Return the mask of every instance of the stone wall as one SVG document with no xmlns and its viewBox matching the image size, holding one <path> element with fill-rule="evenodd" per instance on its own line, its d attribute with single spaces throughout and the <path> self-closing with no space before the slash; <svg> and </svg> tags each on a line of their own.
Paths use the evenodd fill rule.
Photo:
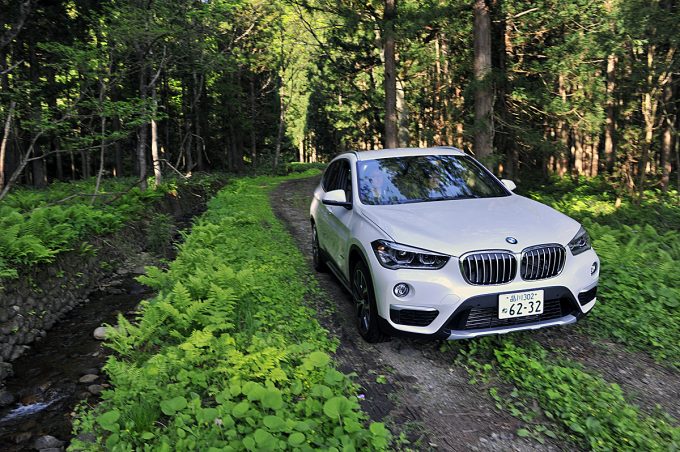
<svg viewBox="0 0 680 452">
<path fill-rule="evenodd" d="M 149 221 L 155 214 L 164 213 L 177 219 L 198 213 L 203 210 L 208 196 L 203 190 L 192 188 L 180 191 L 176 196 L 168 195 L 158 201 L 141 218 L 115 233 L 85 241 L 78 249 L 57 255 L 54 262 L 19 269 L 19 275 L 17 279 L 3 281 L 3 286 L 0 290 L 0 389 L 6 378 L 12 374 L 11 363 L 29 349 L 31 343 L 44 337 L 49 329 L 75 307 L 87 301 L 87 295 L 99 288 L 100 284 L 115 273 L 128 256 L 134 256 L 147 248 Z"/>
</svg>

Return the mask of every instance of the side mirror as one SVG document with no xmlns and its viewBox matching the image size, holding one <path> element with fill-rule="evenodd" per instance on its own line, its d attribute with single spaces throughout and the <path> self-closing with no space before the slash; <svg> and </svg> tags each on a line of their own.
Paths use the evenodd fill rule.
<svg viewBox="0 0 680 452">
<path fill-rule="evenodd" d="M 516 184 L 511 180 L 505 179 L 501 179 L 501 181 L 508 190 L 513 191 L 516 189 Z"/>
<path fill-rule="evenodd" d="M 341 189 L 337 189 L 328 192 L 324 194 L 322 198 L 322 202 L 324 205 L 335 206 L 340 206 L 345 208 L 349 210 L 352 208 L 352 203 L 347 201 L 345 191 Z"/>
</svg>

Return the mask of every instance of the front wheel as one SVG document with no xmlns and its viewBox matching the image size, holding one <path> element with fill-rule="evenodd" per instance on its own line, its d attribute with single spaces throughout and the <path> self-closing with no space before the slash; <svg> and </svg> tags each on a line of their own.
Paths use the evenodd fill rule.
<svg viewBox="0 0 680 452">
<path fill-rule="evenodd" d="M 358 329 L 360 334 L 368 343 L 375 343 L 385 341 L 388 337 L 382 333 L 379 327 L 378 320 L 378 314 L 374 291 L 370 273 L 365 263 L 361 261 L 354 266 L 352 273 L 352 293 L 356 311 L 356 318 Z"/>
<path fill-rule="evenodd" d="M 321 256 L 321 250 L 319 245 L 318 234 L 317 229 L 315 224 L 312 224 L 312 249 L 313 265 L 314 269 L 318 272 L 326 272 L 326 266 Z"/>
</svg>

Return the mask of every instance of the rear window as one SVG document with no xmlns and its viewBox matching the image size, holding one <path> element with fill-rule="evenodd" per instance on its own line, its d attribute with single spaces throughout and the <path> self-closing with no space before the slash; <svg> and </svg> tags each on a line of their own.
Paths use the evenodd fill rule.
<svg viewBox="0 0 680 452">
<path fill-rule="evenodd" d="M 466 156 L 444 155 L 423 155 L 370 160 L 357 162 L 359 197 L 363 204 L 374 205 L 386 205 L 461 199 L 509 196 L 509 192 L 485 169 L 472 159 Z"/>
</svg>

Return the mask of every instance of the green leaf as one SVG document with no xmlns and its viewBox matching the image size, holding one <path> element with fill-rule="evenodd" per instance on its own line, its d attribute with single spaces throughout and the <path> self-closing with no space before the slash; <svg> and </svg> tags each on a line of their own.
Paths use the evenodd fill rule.
<svg viewBox="0 0 680 452">
<path fill-rule="evenodd" d="M 585 434 L 585 431 L 581 425 L 575 422 L 569 426 L 571 430 L 577 433 L 584 434 Z"/>
<path fill-rule="evenodd" d="M 247 436 L 243 438 L 242 442 L 244 447 L 249 450 L 254 450 L 256 449 L 256 445 L 255 440 L 252 436 Z"/>
<path fill-rule="evenodd" d="M 369 429 L 372 434 L 378 436 L 385 436 L 389 435 L 389 431 L 382 422 L 374 422 L 370 425 Z"/>
<path fill-rule="evenodd" d="M 285 429 L 286 425 L 284 420 L 278 416 L 272 415 L 268 415 L 263 418 L 264 425 L 270 430 L 273 431 L 280 431 Z"/>
<path fill-rule="evenodd" d="M 330 357 L 325 353 L 320 351 L 316 351 L 311 353 L 308 358 L 308 362 L 315 367 L 322 367 L 327 365 L 330 361 Z"/>
<path fill-rule="evenodd" d="M 217 409 L 213 408 L 206 408 L 202 409 L 199 409 L 196 414 L 196 417 L 199 422 L 206 423 L 212 423 L 219 414 Z"/>
<path fill-rule="evenodd" d="M 96 418 L 96 422 L 105 430 L 113 432 L 118 431 L 119 427 L 117 423 L 120 417 L 121 413 L 117 410 L 112 410 L 102 414 Z"/>
<path fill-rule="evenodd" d="M 283 401 L 281 393 L 278 389 L 272 388 L 267 388 L 262 398 L 262 403 L 263 407 L 268 408 L 275 410 L 280 409 L 283 405 Z"/>
<path fill-rule="evenodd" d="M 296 447 L 300 446 L 304 443 L 306 438 L 304 434 L 299 432 L 293 432 L 289 437 L 288 442 L 291 446 Z"/>
<path fill-rule="evenodd" d="M 106 443 L 106 447 L 109 451 L 110 450 L 114 449 L 115 447 L 119 442 L 119 436 L 116 432 L 107 438 Z"/>
<path fill-rule="evenodd" d="M 173 415 L 177 412 L 183 409 L 187 406 L 187 400 L 182 396 L 178 396 L 172 399 L 162 401 L 160 404 L 161 411 L 165 414 L 169 416 Z"/>
<path fill-rule="evenodd" d="M 520 429 L 518 429 L 516 433 L 518 437 L 526 437 L 530 436 L 530 434 L 529 430 L 522 428 Z"/>
<path fill-rule="evenodd" d="M 233 407 L 232 411 L 232 415 L 237 418 L 241 418 L 242 417 L 247 413 L 250 408 L 250 403 L 247 401 L 243 401 Z"/>
<path fill-rule="evenodd" d="M 261 449 L 265 449 L 269 450 L 273 449 L 276 444 L 276 440 L 273 435 L 266 431 L 262 429 L 257 429 L 254 434 L 254 437 L 257 444 Z"/>
<path fill-rule="evenodd" d="M 325 402 L 323 408 L 324 414 L 332 419 L 338 419 L 349 411 L 351 410 L 349 401 L 346 397 L 340 396 L 332 397 L 332 398 Z"/>
<path fill-rule="evenodd" d="M 554 439 L 557 439 L 557 434 L 551 430 L 547 429 L 543 432 L 546 436 L 547 436 Z"/>
</svg>

